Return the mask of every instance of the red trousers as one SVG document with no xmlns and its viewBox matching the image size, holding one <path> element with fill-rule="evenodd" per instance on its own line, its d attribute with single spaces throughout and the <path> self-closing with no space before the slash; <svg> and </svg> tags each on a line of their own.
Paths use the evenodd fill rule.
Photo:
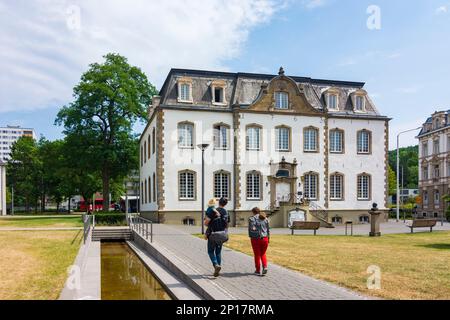
<svg viewBox="0 0 450 320">
<path fill-rule="evenodd" d="M 263 268 L 267 268 L 267 261 L 266 252 L 268 247 L 269 241 L 268 237 L 266 237 L 261 239 L 251 238 L 251 242 L 254 254 L 254 256 L 256 272 L 260 272 L 261 260 L 262 262 Z"/>
</svg>

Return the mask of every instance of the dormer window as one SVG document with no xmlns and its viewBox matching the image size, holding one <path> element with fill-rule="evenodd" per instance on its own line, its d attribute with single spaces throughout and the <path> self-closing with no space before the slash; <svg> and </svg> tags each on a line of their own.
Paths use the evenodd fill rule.
<svg viewBox="0 0 450 320">
<path fill-rule="evenodd" d="M 356 111 L 363 112 L 365 111 L 365 97 L 360 95 L 357 95 L 355 98 L 355 107 Z"/>
<path fill-rule="evenodd" d="M 289 104 L 288 93 L 286 92 L 275 92 L 275 108 L 278 109 L 285 109 L 283 110 L 289 109 Z"/>
<path fill-rule="evenodd" d="M 338 95 L 336 94 L 328 94 L 327 97 L 327 105 L 328 109 L 335 110 L 339 109 L 338 108 Z"/>
<path fill-rule="evenodd" d="M 211 83 L 211 87 L 212 103 L 214 105 L 226 105 L 225 92 L 226 83 L 222 80 L 216 80 Z"/>
<path fill-rule="evenodd" d="M 193 102 L 192 93 L 192 82 L 190 79 L 186 78 L 182 78 L 178 80 L 178 102 L 191 103 Z"/>
</svg>

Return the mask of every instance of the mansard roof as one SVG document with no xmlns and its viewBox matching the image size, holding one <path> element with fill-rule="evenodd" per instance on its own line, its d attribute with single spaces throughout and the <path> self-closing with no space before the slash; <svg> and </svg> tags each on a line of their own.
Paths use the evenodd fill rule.
<svg viewBox="0 0 450 320">
<path fill-rule="evenodd" d="M 450 110 L 446 110 L 441 111 L 437 111 L 429 117 L 427 119 L 422 126 L 422 128 L 419 134 L 418 133 L 418 137 L 438 131 L 450 127 Z M 433 121 L 437 118 L 442 118 L 442 121 L 443 120 L 439 126 L 440 127 L 433 127 Z"/>
<path fill-rule="evenodd" d="M 280 75 L 238 72 L 236 73 L 229 72 L 183 69 L 171 69 L 160 91 L 161 101 L 161 106 L 171 106 L 190 109 L 213 109 L 224 110 L 223 106 L 218 107 L 211 104 L 212 98 L 210 87 L 213 81 L 221 80 L 225 85 L 225 100 L 227 103 L 226 109 L 231 110 L 234 105 L 239 105 L 240 108 L 244 109 L 256 102 L 264 87 L 270 84 L 272 80 L 276 79 Z M 308 77 L 294 76 L 287 76 L 298 86 L 302 88 L 302 92 L 310 105 L 318 111 L 324 112 L 326 108 L 325 94 L 327 90 L 332 89 L 338 93 L 339 110 L 328 111 L 328 113 L 337 116 L 352 116 L 365 118 L 369 117 L 381 117 L 370 97 L 366 94 L 366 111 L 362 114 L 354 111 L 352 96 L 355 92 L 364 92 L 364 82 L 359 82 L 335 80 L 316 79 Z M 189 79 L 192 83 L 192 89 L 193 103 L 188 105 L 178 102 L 177 98 L 178 94 L 177 87 L 177 83 L 178 79 Z M 283 73 L 284 77 L 284 70 L 280 69 Z"/>
</svg>

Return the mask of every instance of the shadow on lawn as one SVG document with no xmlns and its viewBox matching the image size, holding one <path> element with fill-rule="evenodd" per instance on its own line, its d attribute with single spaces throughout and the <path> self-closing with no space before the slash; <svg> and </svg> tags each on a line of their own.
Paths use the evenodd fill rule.
<svg viewBox="0 0 450 320">
<path fill-rule="evenodd" d="M 430 244 L 422 245 L 418 245 L 419 247 L 423 247 L 427 248 L 443 250 L 450 250 L 450 243 L 438 243 L 434 244 Z"/>
</svg>

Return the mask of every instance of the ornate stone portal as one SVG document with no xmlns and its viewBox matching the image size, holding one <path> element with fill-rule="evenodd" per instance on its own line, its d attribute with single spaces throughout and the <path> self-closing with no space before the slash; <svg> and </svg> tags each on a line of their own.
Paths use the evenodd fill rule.
<svg viewBox="0 0 450 320">
<path fill-rule="evenodd" d="M 297 193 L 297 182 L 298 178 L 296 175 L 297 162 L 296 159 L 291 163 L 286 162 L 285 158 L 283 157 L 281 162 L 277 163 L 270 163 L 270 169 L 271 175 L 268 176 L 268 181 L 270 185 L 270 207 L 272 210 L 280 207 L 284 204 L 289 205 L 299 203 L 299 196 Z"/>
</svg>

